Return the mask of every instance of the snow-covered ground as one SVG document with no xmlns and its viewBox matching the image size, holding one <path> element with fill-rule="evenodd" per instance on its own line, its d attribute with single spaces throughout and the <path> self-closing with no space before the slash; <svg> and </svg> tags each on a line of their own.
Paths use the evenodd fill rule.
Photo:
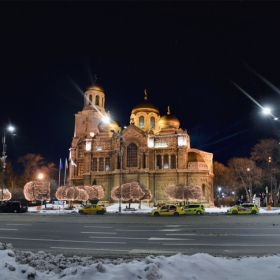
<svg viewBox="0 0 280 280">
<path fill-rule="evenodd" d="M 128 204 L 122 204 L 121 206 L 122 210 L 121 214 L 142 214 L 140 213 L 146 214 L 150 213 L 154 208 L 142 204 L 140 210 L 139 208 L 139 204 L 135 203 L 131 203 L 130 207 L 136 209 L 132 211 L 127 210 Z M 61 205 L 58 209 L 57 205 L 56 208 L 52 210 L 48 210 L 43 207 L 42 210 L 39 210 L 35 207 L 29 207 L 28 211 L 33 213 L 36 212 L 40 213 L 41 212 L 47 214 L 47 213 L 52 214 L 78 212 L 78 211 L 80 207 L 76 206 L 73 210 L 64 210 Z M 220 208 L 214 207 L 212 208 L 207 208 L 205 209 L 206 213 L 226 213 L 227 211 L 230 207 L 222 207 Z M 259 214 L 279 214 L 280 212 L 280 208 L 276 208 L 272 207 L 270 211 L 266 210 L 268 209 L 264 207 L 262 209 L 261 207 Z M 118 213 L 119 209 L 119 204 L 115 204 L 107 207 L 107 213 Z"/>
<path fill-rule="evenodd" d="M 24 280 L 22 279 L 52 280 L 60 279 L 67 280 L 87 279 L 92 280 L 154 280 L 158 279 L 165 280 L 223 280 L 234 280 L 239 279 L 246 280 L 279 279 L 280 267 L 280 255 L 272 255 L 260 257 L 248 257 L 236 258 L 214 257 L 208 254 L 201 253 L 190 256 L 181 254 L 177 254 L 169 257 L 161 256 L 154 256 L 150 255 L 143 259 L 126 260 L 120 259 L 113 260 L 90 258 L 74 256 L 70 258 L 65 258 L 62 254 L 58 255 L 53 255 L 42 252 L 34 253 L 26 251 L 17 251 L 13 250 L 12 245 L 0 243 L 0 280 Z"/>
<path fill-rule="evenodd" d="M 154 280 L 158 279 L 165 280 L 207 280 L 233 280 L 240 279 L 244 280 L 279 279 L 280 271 L 280 255 L 269 255 L 261 257 L 253 257 L 255 256 L 237 258 L 215 257 L 208 254 L 201 253 L 190 256 L 181 254 L 177 254 L 169 257 L 150 255 L 143 259 L 133 259 L 129 260 L 119 259 L 101 259 L 90 257 L 84 257 L 74 256 L 68 259 L 62 255 L 52 255 L 48 253 L 42 252 L 33 253 L 28 251 L 18 251 L 13 249 L 12 244 L 0 243 L 0 280 L 21 280 L 25 279 L 30 280 L 34 279 L 39 280 L 54 280 L 58 279 L 69 280 L 83 279 L 96 280 Z M 31 213 L 39 212 L 53 214 L 77 212 L 78 208 L 71 210 L 38 210 L 32 207 L 28 209 Z M 122 211 L 123 214 L 136 213 L 149 213 L 152 208 L 142 205 L 140 211 L 137 204 L 130 206 L 139 210 L 134 211 Z M 206 213 L 225 213 L 228 208 L 206 208 Z M 280 209 L 272 208 L 272 210 L 261 209 L 259 214 L 266 213 L 274 214 L 280 213 Z M 107 207 L 108 213 L 114 213 L 118 212 L 118 204 Z M 122 207 L 124 210 L 127 205 L 123 204 Z"/>
</svg>

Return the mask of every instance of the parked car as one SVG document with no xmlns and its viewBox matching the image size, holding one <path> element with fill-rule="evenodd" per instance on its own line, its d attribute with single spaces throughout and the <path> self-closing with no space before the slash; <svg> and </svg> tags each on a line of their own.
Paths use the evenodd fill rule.
<svg viewBox="0 0 280 280">
<path fill-rule="evenodd" d="M 172 204 L 168 205 L 165 205 L 159 208 L 155 209 L 151 211 L 151 215 L 156 216 L 177 216 L 182 215 L 184 214 L 184 210 L 179 206 Z"/>
<path fill-rule="evenodd" d="M 106 207 L 102 205 L 94 204 L 88 204 L 90 205 L 86 205 L 79 209 L 79 213 L 82 214 L 105 214 L 106 212 Z"/>
<path fill-rule="evenodd" d="M 255 214 L 259 213 L 259 209 L 256 204 L 252 203 L 242 203 L 244 204 L 234 206 L 227 210 L 227 214 Z"/>
<path fill-rule="evenodd" d="M 205 209 L 203 205 L 201 204 L 189 204 L 184 207 L 184 213 L 188 215 L 192 215 L 192 214 L 196 215 L 200 215 L 205 213 Z"/>
<path fill-rule="evenodd" d="M 28 211 L 28 207 L 27 203 L 22 202 L 18 201 L 6 201 L 1 204 L 0 207 L 0 212 L 7 213 L 19 213 L 26 212 Z"/>
</svg>

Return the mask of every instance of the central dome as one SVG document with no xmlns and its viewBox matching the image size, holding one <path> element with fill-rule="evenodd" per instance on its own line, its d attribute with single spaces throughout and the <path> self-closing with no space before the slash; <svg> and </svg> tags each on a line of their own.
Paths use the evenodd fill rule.
<svg viewBox="0 0 280 280">
<path fill-rule="evenodd" d="M 144 98 L 144 102 L 135 106 L 132 110 L 131 114 L 136 114 L 140 112 L 144 112 L 148 113 L 152 112 L 157 114 L 158 116 L 159 114 L 159 110 L 152 104 L 147 102 L 147 91 L 145 88 L 144 94 L 145 94 Z"/>
<path fill-rule="evenodd" d="M 153 112 L 157 114 L 159 114 L 159 110 L 152 104 L 147 102 L 148 103 L 143 103 L 139 104 L 132 109 L 132 114 L 137 114 L 139 112 Z"/>
</svg>

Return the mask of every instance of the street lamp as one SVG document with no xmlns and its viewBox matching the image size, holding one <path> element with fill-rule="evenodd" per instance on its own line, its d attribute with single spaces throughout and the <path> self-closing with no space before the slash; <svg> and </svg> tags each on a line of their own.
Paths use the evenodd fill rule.
<svg viewBox="0 0 280 280">
<path fill-rule="evenodd" d="M 7 148 L 6 141 L 6 135 L 15 135 L 14 130 L 16 129 L 12 126 L 9 126 L 6 131 L 5 129 L 3 134 L 2 141 L 3 148 L 1 160 L 2 162 L 2 172 L 3 170 L 2 179 L 2 202 L 3 204 L 4 192 L 4 182 L 6 166 L 6 152 Z"/>
<path fill-rule="evenodd" d="M 119 185 L 120 185 L 119 188 L 119 195 L 120 193 L 119 200 L 119 213 L 121 213 L 122 209 L 121 210 L 122 206 L 121 208 L 122 200 L 122 191 L 121 187 L 122 183 L 122 143 L 123 139 L 121 135 L 118 136 L 120 136 L 120 140 L 119 155 L 120 172 Z"/>
</svg>

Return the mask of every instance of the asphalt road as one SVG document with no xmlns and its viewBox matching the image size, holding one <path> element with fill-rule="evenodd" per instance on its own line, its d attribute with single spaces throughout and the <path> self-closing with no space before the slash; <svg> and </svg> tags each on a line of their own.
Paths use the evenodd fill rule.
<svg viewBox="0 0 280 280">
<path fill-rule="evenodd" d="M 280 215 L 255 215 L 233 216 L 221 214 L 212 214 L 199 216 L 155 217 L 148 215 L 129 215 L 117 214 L 95 215 L 63 214 L 53 215 L 38 213 L 6 214 L 0 213 L 0 243 L 11 243 L 15 249 L 34 252 L 42 251 L 69 256 L 73 255 L 118 258 L 116 257 L 128 258 L 143 257 L 147 255 L 172 255 L 178 253 L 191 255 L 197 253 L 207 253 L 218 256 L 232 256 L 280 254 Z"/>
</svg>

